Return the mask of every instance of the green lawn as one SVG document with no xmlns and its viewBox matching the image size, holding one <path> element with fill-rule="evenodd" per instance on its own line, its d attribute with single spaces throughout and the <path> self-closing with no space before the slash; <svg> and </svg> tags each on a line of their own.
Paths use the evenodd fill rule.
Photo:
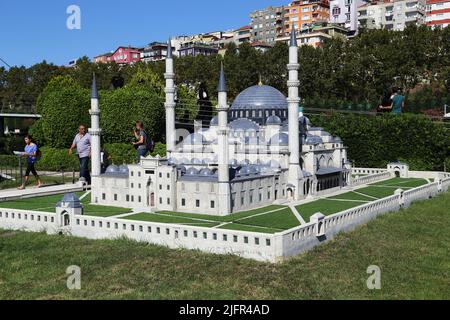
<svg viewBox="0 0 450 320">
<path fill-rule="evenodd" d="M 299 212 L 306 222 L 310 221 L 311 216 L 319 212 L 325 215 L 331 215 L 343 211 L 366 204 L 366 202 L 346 201 L 341 201 L 325 199 L 321 199 L 313 202 L 302 205 L 296 207 Z"/>
<path fill-rule="evenodd" d="M 58 202 L 61 201 L 64 195 L 60 194 L 61 195 L 45 196 L 25 199 L 14 201 L 0 202 L 0 208 L 18 209 L 25 210 L 38 211 L 50 213 L 55 213 L 55 207 Z M 108 217 L 121 214 L 130 213 L 131 209 L 94 205 L 90 205 L 90 196 L 86 196 L 82 201 L 84 208 L 84 214 L 88 216 Z M 80 197 L 85 193 L 79 192 L 75 194 Z"/>
<path fill-rule="evenodd" d="M 163 215 L 147 213 L 141 213 L 133 215 L 127 216 L 122 219 L 127 220 L 153 222 L 159 223 L 176 224 L 207 227 L 213 227 L 219 225 L 219 222 L 213 222 L 205 220 L 204 221 L 191 219 L 189 218 L 178 217 L 167 215 Z"/>
<path fill-rule="evenodd" d="M 184 250 L 170 250 L 166 248 L 123 240 L 99 241 L 63 236 L 7 231 L 0 231 L 0 299 L 192 299 L 197 300 L 220 299 L 250 300 L 257 299 L 450 299 L 450 208 L 450 192 L 435 199 L 417 203 L 408 209 L 397 213 L 387 214 L 348 234 L 341 234 L 333 241 L 320 246 L 309 252 L 277 265 L 262 263 L 231 256 L 222 256 Z M 66 289 L 66 268 L 72 265 L 80 265 L 82 274 L 80 292 Z M 368 277 L 367 268 L 373 264 L 381 268 L 381 290 L 368 290 L 366 284 Z"/>
<path fill-rule="evenodd" d="M 409 178 L 395 178 L 393 179 L 379 182 L 371 184 L 373 186 L 389 186 L 401 188 L 415 188 L 428 184 L 427 180 L 423 179 Z"/>
<path fill-rule="evenodd" d="M 286 208 L 286 209 L 279 211 L 271 213 L 243 219 L 238 220 L 233 223 L 249 226 L 256 226 L 261 227 L 272 228 L 282 230 L 287 230 L 301 225 L 301 224 L 292 212 L 290 208 Z"/>
<path fill-rule="evenodd" d="M 358 192 L 378 199 L 385 198 L 391 196 L 395 194 L 395 191 L 399 188 L 393 187 L 386 187 L 373 186 L 364 188 L 356 190 L 358 191 Z"/>
<path fill-rule="evenodd" d="M 208 215 L 194 214 L 190 213 L 170 212 L 165 211 L 163 212 L 157 212 L 160 214 L 172 215 L 176 216 L 192 218 L 197 219 L 202 219 L 211 221 L 224 222 L 231 222 L 247 217 L 259 214 L 286 208 L 285 206 L 274 205 L 270 205 L 265 207 L 252 210 L 235 213 L 224 217 Z"/>
<path fill-rule="evenodd" d="M 190 214 L 167 212 L 160 212 L 156 214 L 146 213 L 142 213 L 128 216 L 121 218 L 128 220 L 154 222 L 161 223 L 176 224 L 205 227 L 216 227 L 224 223 L 228 223 L 220 228 L 226 229 L 248 231 L 253 231 L 267 233 L 274 233 L 293 228 L 301 224 L 289 208 L 281 206 L 270 206 L 268 207 L 239 213 L 225 217 L 219 217 L 206 215 Z"/>
<path fill-rule="evenodd" d="M 364 195 L 359 194 L 355 192 L 350 192 L 342 194 L 341 194 L 337 196 L 329 197 L 327 199 L 349 200 L 356 201 L 360 201 L 362 202 L 367 201 L 365 202 L 370 201 L 368 202 L 374 201 L 374 199 Z"/>
</svg>

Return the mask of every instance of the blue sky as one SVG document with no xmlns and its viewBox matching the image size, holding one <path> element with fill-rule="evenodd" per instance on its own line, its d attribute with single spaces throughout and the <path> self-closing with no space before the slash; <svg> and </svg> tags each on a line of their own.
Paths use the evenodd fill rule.
<svg viewBox="0 0 450 320">
<path fill-rule="evenodd" d="M 288 3 L 290 1 L 270 0 L 173 0 L 169 1 L 137 0 L 125 1 L 107 0 L 16 0 L 12 1 L 2 0 L 0 6 L 0 57 L 9 64 L 30 66 L 43 60 L 59 65 L 65 65 L 71 60 L 86 55 L 91 58 L 98 54 L 110 51 L 121 45 L 143 46 L 152 41 L 166 40 L 170 35 L 189 34 L 237 28 L 249 23 L 249 15 L 251 11 L 273 5 Z M 73 4 L 81 8 L 81 30 L 68 30 L 65 22 L 69 16 L 66 12 L 67 7 Z"/>
</svg>

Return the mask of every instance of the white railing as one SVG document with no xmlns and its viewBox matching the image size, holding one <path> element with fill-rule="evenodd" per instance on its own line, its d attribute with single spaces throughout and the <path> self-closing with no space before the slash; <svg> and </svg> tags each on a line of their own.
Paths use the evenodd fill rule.
<svg viewBox="0 0 450 320">
<path fill-rule="evenodd" d="M 385 171 L 385 172 L 378 173 L 360 177 L 352 180 L 352 182 L 351 186 L 358 186 L 376 182 L 389 179 L 393 177 L 392 173 L 390 172 Z"/>
<path fill-rule="evenodd" d="M 306 251 L 324 242 L 334 238 L 338 233 L 350 231 L 382 214 L 398 211 L 403 207 L 408 207 L 414 202 L 428 199 L 437 196 L 439 193 L 448 191 L 450 187 L 450 178 L 420 187 L 369 203 L 325 217 L 317 222 L 312 222 L 279 234 L 281 238 L 283 257 L 286 258 Z"/>
<path fill-rule="evenodd" d="M 370 175 L 386 172 L 388 171 L 387 169 L 373 168 L 352 168 L 352 174 L 355 175 L 361 174 Z"/>
<path fill-rule="evenodd" d="M 8 209 L 0 208 L 0 228 L 7 230 L 18 230 L 36 232 L 46 232 L 50 234 L 54 234 L 57 230 L 56 225 L 56 217 L 55 213 L 47 213 L 35 211 L 20 210 L 14 209 Z"/>
</svg>

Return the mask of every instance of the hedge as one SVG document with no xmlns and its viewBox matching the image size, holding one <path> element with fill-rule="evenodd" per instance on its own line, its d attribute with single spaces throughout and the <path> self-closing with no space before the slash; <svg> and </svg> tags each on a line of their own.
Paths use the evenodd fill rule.
<svg viewBox="0 0 450 320">
<path fill-rule="evenodd" d="M 388 114 L 372 117 L 357 115 L 344 115 L 335 113 L 330 115 L 314 116 L 310 119 L 313 125 L 324 128 L 332 134 L 341 137 L 348 149 L 348 157 L 359 167 L 385 167 L 390 161 L 403 161 L 410 164 L 412 170 L 420 170 L 443 171 L 444 163 L 450 160 L 450 141 L 449 132 L 442 124 L 434 122 L 424 116 L 408 114 L 397 116 Z"/>
</svg>

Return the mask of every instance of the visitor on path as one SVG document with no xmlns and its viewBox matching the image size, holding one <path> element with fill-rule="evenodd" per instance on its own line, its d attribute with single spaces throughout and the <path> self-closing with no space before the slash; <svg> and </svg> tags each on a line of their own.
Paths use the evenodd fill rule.
<svg viewBox="0 0 450 320">
<path fill-rule="evenodd" d="M 23 182 L 22 186 L 17 189 L 24 190 L 29 179 L 30 173 L 32 173 L 36 180 L 37 186 L 39 189 L 43 186 L 42 182 L 35 168 L 35 165 L 38 160 L 39 156 L 39 151 L 38 146 L 34 143 L 32 138 L 30 135 L 26 135 L 24 139 L 26 145 L 24 150 L 25 152 L 21 154 L 22 157 L 26 157 L 27 161 L 27 165 L 24 182 Z"/>
<path fill-rule="evenodd" d="M 75 137 L 73 141 L 72 145 L 69 150 L 69 155 L 73 155 L 73 149 L 77 148 L 77 154 L 79 158 L 80 164 L 80 179 L 83 178 L 89 186 L 91 183 L 91 177 L 89 171 L 89 161 L 91 157 L 91 137 L 89 133 L 87 133 L 86 127 L 83 123 L 79 127 L 79 133 Z"/>
<path fill-rule="evenodd" d="M 137 121 L 136 124 L 135 128 L 134 133 L 136 140 L 136 141 L 132 143 L 137 150 L 137 162 L 138 164 L 143 156 L 144 158 L 146 154 L 153 151 L 153 140 L 149 137 L 144 128 L 144 125 L 142 121 Z"/>
<path fill-rule="evenodd" d="M 393 114 L 400 114 L 402 113 L 405 106 L 405 98 L 401 93 L 401 89 L 399 88 L 393 88 L 392 104 L 391 109 Z"/>
<path fill-rule="evenodd" d="M 381 96 L 381 103 L 377 110 L 378 113 L 386 113 L 391 112 L 392 104 L 392 100 L 393 94 L 392 89 L 388 89 L 383 96 L 382 98 Z"/>
</svg>

